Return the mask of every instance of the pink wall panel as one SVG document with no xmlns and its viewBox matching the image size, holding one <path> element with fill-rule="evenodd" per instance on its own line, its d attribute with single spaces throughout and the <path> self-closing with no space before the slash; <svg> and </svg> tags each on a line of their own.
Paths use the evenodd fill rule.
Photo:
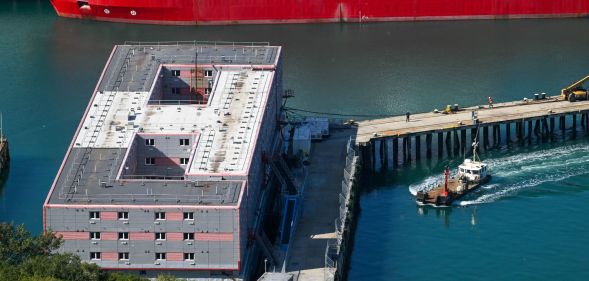
<svg viewBox="0 0 589 281">
<path fill-rule="evenodd" d="M 221 232 L 217 233 L 196 233 L 195 235 L 195 239 L 199 241 L 233 241 L 233 233 L 231 232 Z"/>
<path fill-rule="evenodd" d="M 129 235 L 130 240 L 137 240 L 150 241 L 155 240 L 155 235 L 154 233 L 134 232 L 130 232 Z"/>
<path fill-rule="evenodd" d="M 166 215 L 166 220 L 176 221 L 180 221 L 183 220 L 183 213 L 181 212 L 167 212 Z"/>
<path fill-rule="evenodd" d="M 118 233 L 116 232 L 102 232 L 101 235 L 101 240 L 118 240 Z"/>
<path fill-rule="evenodd" d="M 55 232 L 55 235 L 58 237 L 62 236 L 64 240 L 89 240 L 89 233 L 87 232 Z"/>
<path fill-rule="evenodd" d="M 105 211 L 103 212 L 101 212 L 100 217 L 101 220 L 117 220 L 118 218 L 118 214 L 117 212 Z"/>
<path fill-rule="evenodd" d="M 182 241 L 183 239 L 183 233 L 175 232 L 170 232 L 166 234 L 166 238 L 167 240 L 176 241 Z"/>
<path fill-rule="evenodd" d="M 167 253 L 166 254 L 166 260 L 169 261 L 183 261 L 183 253 L 173 252 L 169 252 Z"/>
<path fill-rule="evenodd" d="M 102 252 L 101 254 L 101 258 L 102 260 L 111 261 L 117 261 L 118 259 L 118 252 Z"/>
</svg>

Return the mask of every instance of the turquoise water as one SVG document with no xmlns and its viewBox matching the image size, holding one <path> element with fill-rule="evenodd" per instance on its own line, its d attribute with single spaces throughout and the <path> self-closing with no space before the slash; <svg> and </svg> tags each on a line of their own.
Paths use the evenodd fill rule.
<svg viewBox="0 0 589 281">
<path fill-rule="evenodd" d="M 360 114 L 395 114 L 424 111 L 454 103 L 469 105 L 485 103 L 490 94 L 497 102 L 519 99 L 540 91 L 555 94 L 565 85 L 589 73 L 589 19 L 581 19 L 399 23 L 249 26 L 209 27 L 173 27 L 90 22 L 57 18 L 48 1 L 2 1 L 0 6 L 0 109 L 4 115 L 5 133 L 10 137 L 12 160 L 8 178 L 0 188 L 0 220 L 24 223 L 36 233 L 42 230 L 42 204 L 113 45 L 128 40 L 190 40 L 265 41 L 284 46 L 285 63 L 284 78 L 286 87 L 296 90 L 296 97 L 289 102 L 290 106 L 315 111 Z M 481 155 L 492 164 L 495 176 L 491 184 L 466 198 L 460 205 L 447 210 L 426 209 L 420 212 L 413 202 L 410 190 L 425 186 L 439 175 L 443 165 L 439 163 L 423 163 L 375 176 L 363 187 L 357 231 L 350 265 L 349 280 L 553 280 L 585 280 L 589 278 L 589 243 L 587 214 L 589 197 L 588 137 L 561 144 L 547 143 L 514 150 L 497 150 Z"/>
</svg>

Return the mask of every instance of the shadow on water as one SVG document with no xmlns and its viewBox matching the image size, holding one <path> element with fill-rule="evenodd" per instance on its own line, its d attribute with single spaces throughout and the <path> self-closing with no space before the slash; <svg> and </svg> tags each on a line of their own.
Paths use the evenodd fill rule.
<svg viewBox="0 0 589 281">
<path fill-rule="evenodd" d="M 10 171 L 10 165 L 8 165 L 5 169 L 0 172 L 0 194 L 3 194 L 6 182 L 7 182 L 9 177 Z"/>
</svg>

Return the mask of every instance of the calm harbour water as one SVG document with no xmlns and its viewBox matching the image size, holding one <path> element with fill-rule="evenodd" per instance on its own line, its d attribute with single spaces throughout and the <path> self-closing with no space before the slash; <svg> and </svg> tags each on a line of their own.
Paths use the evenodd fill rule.
<svg viewBox="0 0 589 281">
<path fill-rule="evenodd" d="M 0 220 L 24 223 L 36 233 L 42 230 L 42 204 L 113 45 L 127 40 L 156 41 L 176 40 L 265 41 L 284 46 L 286 87 L 295 89 L 296 95 L 289 106 L 310 110 L 357 114 L 396 114 L 431 110 L 452 103 L 467 105 L 482 104 L 490 94 L 498 102 L 522 98 L 540 90 L 555 95 L 564 85 L 589 73 L 589 19 L 431 22 L 407 23 L 229 26 L 221 27 L 177 27 L 100 23 L 57 18 L 48 1 L 5 1 L 0 3 L 0 108 L 4 116 L 5 132 L 10 138 L 12 160 L 8 178 L 0 188 Z M 513 151 L 498 150 L 482 155 L 492 164 L 495 176 L 492 184 L 464 200 L 463 206 L 444 211 L 430 209 L 421 214 L 412 199 L 410 190 L 425 185 L 441 172 L 441 164 L 419 164 L 375 177 L 363 188 L 360 200 L 360 212 L 348 280 L 576 280 L 589 279 L 589 223 L 586 219 L 589 199 L 589 137 L 561 144 L 543 144 Z"/>
</svg>

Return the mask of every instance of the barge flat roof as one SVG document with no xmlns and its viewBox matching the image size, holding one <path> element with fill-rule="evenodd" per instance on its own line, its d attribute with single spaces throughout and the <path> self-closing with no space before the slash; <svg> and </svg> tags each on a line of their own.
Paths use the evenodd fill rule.
<svg viewBox="0 0 589 281">
<path fill-rule="evenodd" d="M 90 204 L 205 205 L 236 205 L 245 183 L 245 179 L 231 176 L 245 174 L 252 154 L 271 87 L 281 47 L 237 44 L 211 45 L 194 44 L 184 45 L 120 45 L 115 47 L 72 143 L 48 197 L 47 204 Z M 173 135 L 192 134 L 197 136 L 195 145 L 190 151 L 190 164 L 186 166 L 186 177 L 170 179 L 128 179 L 118 178 L 130 149 L 137 134 Z M 195 51 L 198 51 L 198 67 L 208 66 L 218 70 L 207 105 L 183 104 L 165 105 L 148 103 L 162 67 L 188 66 L 194 67 Z M 215 175 L 202 180 L 195 180 L 188 175 Z"/>
</svg>

